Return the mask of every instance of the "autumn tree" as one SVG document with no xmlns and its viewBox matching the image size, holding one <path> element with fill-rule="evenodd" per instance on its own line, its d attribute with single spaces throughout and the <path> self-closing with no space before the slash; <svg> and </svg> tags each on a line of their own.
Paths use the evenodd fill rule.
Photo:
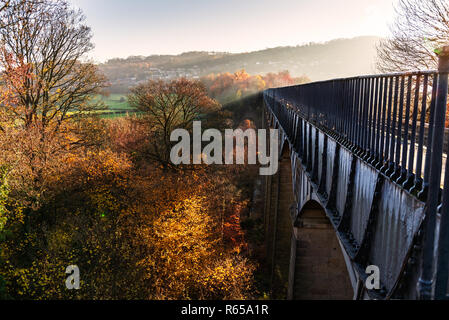
<svg viewBox="0 0 449 320">
<path fill-rule="evenodd" d="M 8 199 L 9 188 L 7 183 L 6 176 L 6 168 L 0 166 L 0 243 L 3 239 L 3 230 L 7 221 L 8 211 L 7 213 L 6 203 Z M 4 299 L 5 295 L 5 283 L 2 275 L 0 275 L 0 299 Z M 0 255 L 0 264 L 4 263 L 2 258 Z"/>
<path fill-rule="evenodd" d="M 170 149 L 172 145 L 170 141 L 170 137 L 173 130 L 180 128 L 190 129 L 194 120 L 199 120 L 201 115 L 203 115 L 219 108 L 219 104 L 214 100 L 208 97 L 206 89 L 202 83 L 198 81 L 183 79 L 178 79 L 170 82 L 149 80 L 151 81 L 131 89 L 131 93 L 128 98 L 130 105 L 140 111 L 144 114 L 144 119 L 150 131 L 152 143 L 148 152 L 149 157 L 165 166 L 170 166 Z"/>
<path fill-rule="evenodd" d="M 84 155 L 74 154 L 61 162 L 61 169 L 52 176 L 51 196 L 36 213 L 37 218 L 26 236 L 15 230 L 0 247 L 6 263 L 0 264 L 0 272 L 7 280 L 7 292 L 15 299 L 242 299 L 252 297 L 254 265 L 236 250 L 243 245 L 233 243 L 235 232 L 226 225 L 224 237 L 220 231 L 221 222 L 218 204 L 224 203 L 219 192 L 221 185 L 215 186 L 217 177 L 207 175 L 204 171 L 164 172 L 157 168 L 143 172 L 135 170 L 127 155 L 104 150 L 97 153 L 88 151 Z M 77 264 L 83 272 L 81 290 L 67 291 L 64 285 L 66 265 Z M 230 215 L 234 205 L 230 203 L 222 210 Z M 31 261 L 24 259 L 28 252 L 32 253 Z M 231 188 L 221 192 L 236 191 Z"/>
<path fill-rule="evenodd" d="M 98 72 L 96 67 L 84 60 L 86 54 L 93 48 L 90 28 L 84 24 L 84 17 L 81 12 L 71 8 L 66 0 L 32 0 L 28 1 L 11 0 L 0 14 L 0 67 L 3 71 L 1 76 L 0 115 L 0 146 L 2 150 L 0 161 L 12 165 L 13 174 L 21 175 L 22 185 L 30 188 L 23 194 L 39 202 L 32 194 L 42 196 L 45 185 L 45 177 L 51 174 L 50 168 L 55 165 L 59 154 L 66 152 L 69 148 L 95 144 L 100 137 L 101 125 L 92 118 L 87 119 L 79 116 L 93 108 L 90 100 L 92 95 L 98 92 L 104 85 L 104 78 Z"/>
<path fill-rule="evenodd" d="M 103 87 L 103 78 L 93 65 L 85 62 L 84 57 L 92 47 L 90 30 L 85 24 L 81 12 L 73 10 L 65 0 L 11 0 L 0 14 L 0 67 L 2 71 L 0 105 L 0 298 L 17 299 L 239 299 L 252 297 L 254 265 L 240 253 L 246 247 L 239 219 L 248 201 L 240 201 L 243 196 L 223 196 L 228 193 L 237 194 L 239 189 L 231 182 L 232 172 L 224 172 L 221 182 L 201 169 L 184 172 L 164 171 L 146 159 L 148 165 L 135 166 L 134 157 L 151 141 L 156 159 L 165 159 L 168 142 L 171 131 L 176 128 L 190 128 L 192 121 L 219 107 L 216 101 L 209 98 L 203 84 L 183 79 L 170 82 L 151 82 L 134 89 L 130 99 L 144 114 L 142 122 L 136 118 L 113 122 L 82 116 L 92 109 L 89 98 Z M 64 284 L 66 266 L 76 264 L 82 269 L 81 290 L 67 290 Z M 241 82 L 247 81 L 245 74 L 240 74 Z"/>
<path fill-rule="evenodd" d="M 93 65 L 84 61 L 84 56 L 92 48 L 90 29 L 84 25 L 84 18 L 81 13 L 70 8 L 67 1 L 61 0 L 53 1 L 47 0 L 29 1 L 11 0 L 0 14 L 0 67 L 2 71 L 0 86 L 0 167 L 5 168 L 7 173 L 8 192 L 2 212 L 2 221 L 5 211 L 7 219 L 0 237 L 5 234 L 9 235 L 7 240 L 15 239 L 13 248 L 20 244 L 25 243 L 17 256 L 17 270 L 26 269 L 35 259 L 37 250 L 46 251 L 43 241 L 47 240 L 42 229 L 56 218 L 47 211 L 41 211 L 51 198 L 51 188 L 55 178 L 61 175 L 61 165 L 75 149 L 89 148 L 96 150 L 91 146 L 101 144 L 102 123 L 92 118 L 76 116 L 91 109 L 89 97 L 103 87 L 103 78 Z M 6 250 L 1 250 L 2 257 L 6 254 Z"/>
<path fill-rule="evenodd" d="M 142 258 L 138 265 L 146 270 L 146 278 L 149 284 L 148 291 L 149 299 L 242 299 L 249 298 L 253 292 L 252 279 L 253 265 L 241 255 L 236 254 L 233 246 L 227 247 L 221 231 L 222 225 L 217 204 L 222 203 L 221 194 L 217 193 L 215 184 L 216 176 L 212 177 L 205 176 L 200 172 L 188 172 L 181 176 L 171 173 L 160 178 L 164 183 L 157 182 L 158 178 L 153 179 L 152 183 L 161 186 L 153 190 L 152 199 L 159 199 L 156 205 L 149 206 L 139 222 L 134 229 L 136 233 L 134 239 L 144 251 Z M 147 212 L 154 212 L 150 216 Z"/>
<path fill-rule="evenodd" d="M 377 49 L 378 53 L 378 69 L 383 72 L 392 72 L 416 70 L 429 70 L 437 68 L 437 57 L 434 51 L 439 48 L 449 43 L 449 3 L 445 0 L 400 0 L 396 9 L 396 19 L 394 23 L 391 27 L 392 36 L 382 41 Z"/>
<path fill-rule="evenodd" d="M 0 32 L 0 66 L 3 71 L 3 90 L 14 98 L 14 104 L 2 104 L 0 108 L 1 113 L 15 123 L 19 120 L 25 128 L 38 127 L 43 138 L 51 131 L 58 131 L 62 123 L 74 114 L 91 110 L 90 97 L 101 89 L 104 85 L 104 79 L 93 64 L 83 62 L 83 58 L 93 47 L 91 40 L 91 29 L 84 24 L 85 19 L 81 11 L 77 11 L 71 8 L 66 0 L 50 1 L 51 0 L 29 1 L 11 0 L 11 4 L 4 9 L 0 16 L 1 25 Z M 4 124 L 0 130 L 5 131 Z"/>
</svg>

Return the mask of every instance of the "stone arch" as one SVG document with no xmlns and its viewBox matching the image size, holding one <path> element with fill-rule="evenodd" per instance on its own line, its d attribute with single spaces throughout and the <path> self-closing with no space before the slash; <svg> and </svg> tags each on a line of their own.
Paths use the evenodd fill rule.
<svg viewBox="0 0 449 320">
<path fill-rule="evenodd" d="M 327 217 L 323 206 L 318 202 L 314 200 L 309 200 L 302 208 L 297 220 L 294 235 L 292 238 L 292 244 L 289 287 L 289 298 L 297 300 L 351 300 L 354 296 L 354 291 L 346 263 L 345 257 L 334 229 Z"/>
</svg>

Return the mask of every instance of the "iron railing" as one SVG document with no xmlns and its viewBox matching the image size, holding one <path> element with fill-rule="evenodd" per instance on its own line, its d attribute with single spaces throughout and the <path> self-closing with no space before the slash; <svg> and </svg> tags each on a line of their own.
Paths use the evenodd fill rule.
<svg viewBox="0 0 449 320">
<path fill-rule="evenodd" d="M 449 263 L 449 162 L 445 159 L 449 151 L 449 130 L 445 128 L 448 90 L 449 46 L 441 51 L 439 69 L 434 71 L 387 74 L 338 79 L 288 87 L 267 90 L 264 94 L 265 101 L 292 142 L 294 148 L 309 169 L 312 156 L 311 144 L 301 127 L 300 117 L 319 128 L 362 159 L 371 164 L 392 181 L 426 203 L 426 210 L 422 273 L 420 281 L 422 299 L 431 298 L 434 258 L 435 229 L 437 212 L 441 213 L 440 233 L 435 294 L 436 299 L 445 299 L 447 294 Z M 445 161 L 445 176 L 442 180 L 442 169 Z"/>
</svg>

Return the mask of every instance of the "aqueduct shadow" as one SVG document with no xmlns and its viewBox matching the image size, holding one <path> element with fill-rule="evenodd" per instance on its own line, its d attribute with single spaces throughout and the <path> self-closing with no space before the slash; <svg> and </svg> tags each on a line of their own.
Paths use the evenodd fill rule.
<svg viewBox="0 0 449 320">
<path fill-rule="evenodd" d="M 290 158 L 290 150 L 285 149 L 280 158 L 279 169 L 276 175 L 267 177 L 266 194 L 267 199 L 265 210 L 265 226 L 266 238 L 267 256 L 270 267 L 271 287 L 271 297 L 274 299 L 286 299 L 288 288 L 291 247 L 291 241 L 293 233 L 293 225 L 290 211 L 294 199 L 292 183 L 292 169 Z"/>
<path fill-rule="evenodd" d="M 292 243 L 289 295 L 289 299 L 302 300 L 348 300 L 353 299 L 354 291 L 349 276 L 347 267 L 340 244 L 336 235 L 334 229 L 329 221 L 323 208 L 318 202 L 311 200 L 305 204 L 299 215 L 294 233 Z"/>
</svg>

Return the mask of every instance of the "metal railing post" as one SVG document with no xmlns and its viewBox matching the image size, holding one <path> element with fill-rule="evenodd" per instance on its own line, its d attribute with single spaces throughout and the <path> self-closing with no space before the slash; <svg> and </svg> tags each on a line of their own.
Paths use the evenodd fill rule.
<svg viewBox="0 0 449 320">
<path fill-rule="evenodd" d="M 439 234 L 437 265 L 437 270 L 435 292 L 435 299 L 440 300 L 446 300 L 449 298 L 447 294 L 448 293 L 449 271 L 449 161 L 446 160 L 445 174 L 444 183 L 440 225 Z M 449 147 L 446 147 L 446 154 L 449 154 Z"/>
<path fill-rule="evenodd" d="M 438 247 L 437 270 L 435 290 L 435 299 L 440 300 L 447 300 L 449 297 L 447 296 L 449 275 L 449 161 L 446 161 L 445 176 L 443 194 L 443 202 L 441 210 L 441 215 Z M 447 154 L 449 152 L 449 148 L 445 150 Z"/>
<path fill-rule="evenodd" d="M 429 190 L 427 199 L 426 212 L 424 223 L 425 230 L 423 248 L 423 255 L 422 272 L 419 281 L 419 295 L 421 300 L 428 300 L 432 298 L 432 288 L 434 272 L 433 264 L 434 260 L 435 229 L 436 225 L 436 218 L 439 202 L 439 197 L 442 167 L 443 146 L 446 110 L 447 104 L 449 64 L 449 45 L 438 51 L 439 61 L 439 65 L 438 69 L 439 73 L 435 104 L 434 123 L 434 127 L 431 144 L 432 150 L 430 165 L 430 169 Z"/>
</svg>

